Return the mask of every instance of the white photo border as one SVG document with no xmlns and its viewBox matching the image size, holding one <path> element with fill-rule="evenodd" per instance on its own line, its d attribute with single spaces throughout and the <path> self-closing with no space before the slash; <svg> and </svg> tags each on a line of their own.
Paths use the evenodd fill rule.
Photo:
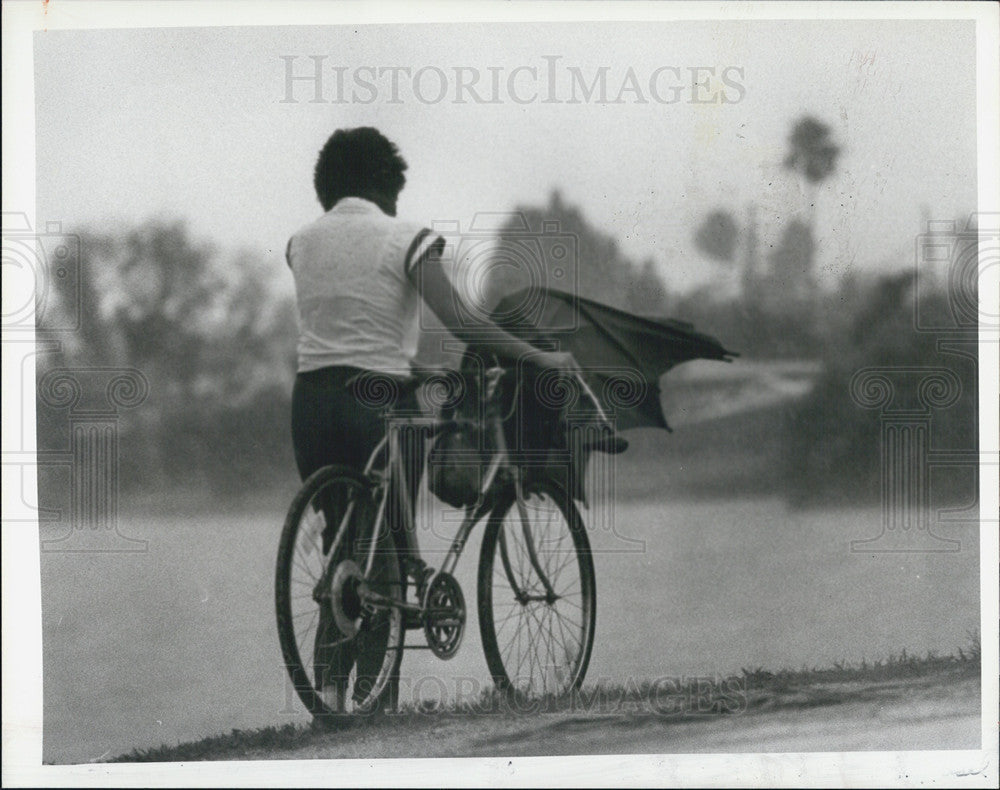
<svg viewBox="0 0 1000 790">
<path fill-rule="evenodd" d="M 997 786 L 998 619 L 998 536 L 995 529 L 981 529 L 981 594 L 983 750 L 941 752 L 591 756 L 573 757 L 241 762 L 42 766 L 42 671 L 38 535 L 27 529 L 2 529 L 3 573 L 3 783 L 9 786 L 180 786 L 385 785 L 402 782 L 411 786 L 611 785 L 756 786 L 774 785 Z M 120 2 L 13 0 L 3 3 L 3 209 L 34 212 L 34 109 L 32 35 L 41 30 L 192 26 L 364 24 L 396 22 L 573 21 L 826 19 L 973 20 L 976 24 L 977 58 L 979 212 L 1000 212 L 998 152 L 1000 148 L 1000 34 L 996 4 L 960 2 L 776 2 L 742 3 L 564 2 L 401 3 L 306 2 L 278 3 L 226 0 L 204 3 L 175 0 Z M 23 343 L 20 356 L 5 340 L 3 368 L 4 433 L 34 430 L 32 343 Z M 984 336 L 980 345 L 980 447 L 993 452 L 998 448 L 998 342 Z M 981 474 L 981 514 L 1000 512 L 996 476 Z M 997 305 L 1000 294 L 980 290 L 984 305 Z M 22 425 L 9 425 L 10 414 L 21 415 Z M 5 511 L 4 521 L 24 515 Z"/>
</svg>

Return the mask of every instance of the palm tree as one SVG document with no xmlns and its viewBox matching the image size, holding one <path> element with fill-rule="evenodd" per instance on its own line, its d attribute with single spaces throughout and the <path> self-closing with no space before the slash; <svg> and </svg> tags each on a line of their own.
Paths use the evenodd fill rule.
<svg viewBox="0 0 1000 790">
<path fill-rule="evenodd" d="M 828 125 L 810 116 L 804 116 L 795 123 L 789 138 L 789 150 L 783 162 L 784 167 L 797 173 L 805 178 L 808 191 L 808 224 L 801 225 L 797 230 L 799 237 L 804 236 L 809 238 L 798 238 L 796 247 L 800 248 L 800 254 L 807 254 L 809 259 L 801 261 L 802 284 L 810 288 L 814 250 L 813 233 L 815 221 L 816 186 L 834 172 L 841 148 L 831 140 L 831 130 Z"/>
<path fill-rule="evenodd" d="M 807 116 L 797 121 L 789 138 L 789 151 L 784 161 L 784 166 L 803 175 L 809 184 L 815 185 L 825 179 L 834 171 L 840 148 L 830 140 L 830 126 L 814 118 Z"/>
</svg>

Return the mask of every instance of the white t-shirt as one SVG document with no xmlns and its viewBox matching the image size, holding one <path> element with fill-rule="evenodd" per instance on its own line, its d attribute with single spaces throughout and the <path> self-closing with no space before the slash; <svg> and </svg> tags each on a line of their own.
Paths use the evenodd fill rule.
<svg viewBox="0 0 1000 790">
<path fill-rule="evenodd" d="M 436 243 L 444 241 L 424 228 L 387 216 L 372 202 L 352 196 L 341 200 L 328 212 L 293 235 L 287 247 L 287 259 L 294 276 L 299 317 L 298 372 L 342 365 L 398 374 L 407 370 L 416 350 L 418 336 L 417 315 L 421 295 L 407 278 L 407 270 Z"/>
</svg>

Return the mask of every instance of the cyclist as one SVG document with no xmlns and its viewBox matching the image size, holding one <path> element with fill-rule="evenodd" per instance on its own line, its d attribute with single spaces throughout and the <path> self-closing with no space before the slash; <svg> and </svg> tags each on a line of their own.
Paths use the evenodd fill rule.
<svg viewBox="0 0 1000 790">
<path fill-rule="evenodd" d="M 407 166 L 394 144 L 372 127 L 336 130 L 321 150 L 314 171 L 314 189 L 325 214 L 292 235 L 285 255 L 294 277 L 299 318 L 298 369 L 292 397 L 292 435 L 297 467 L 303 481 L 323 465 L 342 464 L 361 470 L 385 431 L 381 412 L 350 384 L 368 372 L 397 375 L 408 369 L 417 349 L 417 313 L 421 298 L 454 336 L 510 362 L 527 356 L 536 367 L 569 372 L 577 369 L 571 353 L 540 351 L 491 324 L 478 323 L 472 336 L 459 311 L 459 298 L 441 261 L 445 240 L 429 230 L 396 219 L 396 208 Z M 386 645 L 376 637 L 368 642 L 334 649 L 314 661 L 328 676 L 316 680 L 329 707 L 343 708 L 343 685 L 355 659 L 359 678 L 380 666 Z M 416 435 L 404 436 L 403 458 L 411 459 L 407 477 L 411 505 L 415 501 L 423 454 Z M 421 587 L 432 571 L 420 560 L 415 533 L 403 533 L 406 572 Z M 329 642 L 330 617 L 320 624 L 316 643 Z"/>
</svg>

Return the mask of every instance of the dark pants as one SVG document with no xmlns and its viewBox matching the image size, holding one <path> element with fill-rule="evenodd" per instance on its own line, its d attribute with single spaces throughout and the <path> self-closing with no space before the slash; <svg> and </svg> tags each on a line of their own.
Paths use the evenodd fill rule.
<svg viewBox="0 0 1000 790">
<path fill-rule="evenodd" d="M 357 399 L 348 383 L 352 377 L 365 372 L 357 368 L 338 366 L 298 374 L 295 381 L 292 400 L 292 434 L 295 458 L 302 481 L 325 465 L 341 464 L 362 471 L 372 452 L 384 435 L 387 424 L 383 408 L 366 405 Z M 400 449 L 404 464 L 404 473 L 411 512 L 416 500 L 423 468 L 423 438 L 417 429 L 402 429 L 400 433 Z M 415 556 L 417 552 L 416 537 L 411 531 L 402 529 L 401 518 L 393 517 L 400 502 L 398 492 L 391 497 L 388 522 L 390 530 L 400 530 L 402 548 Z M 397 405 L 405 410 L 415 410 L 417 400 L 411 395 L 406 402 Z"/>
<path fill-rule="evenodd" d="M 292 436 L 297 467 L 303 480 L 325 465 L 345 465 L 362 472 L 373 450 L 385 434 L 387 424 L 383 408 L 375 408 L 358 401 L 349 384 L 350 379 L 364 371 L 350 367 L 330 367 L 297 375 L 292 396 Z M 375 678 L 385 656 L 388 636 L 388 623 L 374 623 L 351 643 L 329 647 L 328 643 L 338 641 L 339 633 L 326 607 L 321 609 L 314 653 L 317 687 L 333 685 L 344 691 L 352 664 L 357 663 L 356 688 Z M 419 488 L 423 457 L 423 443 L 417 430 L 404 430 L 399 434 L 411 516 Z M 385 594 L 397 594 L 406 580 L 400 577 L 391 535 L 383 533 L 378 549 L 379 566 L 373 569 L 372 580 L 376 586 L 386 585 Z M 418 557 L 414 532 L 403 528 L 401 492 L 391 492 L 386 520 L 387 529 L 398 533 L 397 548 Z M 338 508 L 330 506 L 328 534 L 324 534 L 324 545 L 328 548 L 339 520 Z M 354 529 L 371 525 L 359 523 L 374 517 L 374 507 L 357 510 Z M 390 698 L 398 692 L 393 682 Z M 415 406 L 415 401 L 400 406 Z"/>
</svg>

